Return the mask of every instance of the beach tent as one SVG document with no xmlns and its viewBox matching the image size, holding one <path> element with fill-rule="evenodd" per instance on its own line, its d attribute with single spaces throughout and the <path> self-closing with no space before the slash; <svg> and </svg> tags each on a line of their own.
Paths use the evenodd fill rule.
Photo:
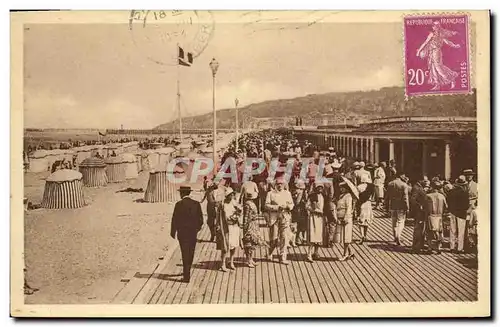
<svg viewBox="0 0 500 327">
<path fill-rule="evenodd" d="M 121 156 L 117 156 L 115 157 L 110 157 L 106 158 L 105 162 L 107 166 L 106 169 L 106 174 L 108 178 L 108 182 L 110 183 L 121 182 L 125 181 L 126 178 L 125 173 L 125 164 L 122 157 Z"/>
<path fill-rule="evenodd" d="M 67 169 L 60 170 L 57 170 L 46 179 L 45 187 L 41 207 L 49 209 L 78 208 L 85 206 L 83 191 L 82 182 L 83 175 L 78 171 Z"/>
<path fill-rule="evenodd" d="M 106 173 L 106 168 L 107 166 L 103 159 L 92 157 L 86 159 L 79 164 L 79 169 L 83 176 L 83 185 L 89 187 L 94 187 L 107 186 L 108 180 Z"/>
<path fill-rule="evenodd" d="M 171 182 L 167 177 L 167 170 L 159 168 L 151 171 L 148 182 L 144 197 L 144 201 L 152 203 L 161 202 L 168 202 L 173 203 L 181 199 L 177 191 L 177 187 L 175 183 Z"/>
</svg>

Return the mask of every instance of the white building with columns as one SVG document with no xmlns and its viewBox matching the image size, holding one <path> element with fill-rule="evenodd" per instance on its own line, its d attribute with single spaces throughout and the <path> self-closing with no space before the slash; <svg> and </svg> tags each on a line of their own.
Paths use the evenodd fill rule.
<svg viewBox="0 0 500 327">
<path fill-rule="evenodd" d="M 476 117 L 413 117 L 393 117 L 376 119 L 352 129 L 346 129 L 339 127 L 294 128 L 295 135 L 300 139 L 307 139 L 324 149 L 333 146 L 345 156 L 371 163 L 394 160 L 399 171 L 403 171 L 411 178 L 420 178 L 424 175 L 431 176 L 439 175 L 444 178 L 448 179 L 457 177 L 463 169 L 471 168 L 475 170 L 477 166 L 477 160 Z"/>
</svg>

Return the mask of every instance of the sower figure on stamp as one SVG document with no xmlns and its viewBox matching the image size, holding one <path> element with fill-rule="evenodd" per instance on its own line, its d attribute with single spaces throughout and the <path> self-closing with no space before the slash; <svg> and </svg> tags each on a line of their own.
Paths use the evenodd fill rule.
<svg viewBox="0 0 500 327">
<path fill-rule="evenodd" d="M 201 206 L 199 202 L 190 198 L 191 187 L 187 186 L 181 186 L 179 190 L 181 198 L 182 199 L 175 204 L 171 225 L 171 237 L 175 239 L 176 235 L 181 249 L 183 268 L 183 282 L 190 282 L 190 273 L 197 240 L 197 233 L 200 231 L 203 224 L 203 216 Z"/>
<path fill-rule="evenodd" d="M 450 84 L 450 89 L 455 89 L 455 80 L 459 74 L 443 64 L 442 46 L 445 44 L 453 48 L 460 48 L 460 45 L 452 42 L 447 38 L 456 35 L 458 32 L 448 30 L 442 27 L 438 21 L 435 21 L 432 26 L 432 30 L 417 51 L 416 55 L 422 59 L 427 58 L 429 73 L 428 83 L 433 85 L 432 90 L 437 90 L 442 86 Z"/>
<path fill-rule="evenodd" d="M 276 182 L 276 188 L 269 192 L 268 192 L 266 200 L 266 209 L 268 212 L 268 221 L 270 241 L 270 247 L 268 251 L 267 258 L 268 260 L 272 260 L 272 256 L 274 249 L 278 247 L 281 255 L 281 262 L 284 264 L 289 264 L 287 257 L 287 247 L 289 243 L 288 237 L 291 220 L 291 213 L 290 213 L 294 206 L 292 197 L 290 192 L 284 189 L 285 179 L 280 177 Z"/>
</svg>

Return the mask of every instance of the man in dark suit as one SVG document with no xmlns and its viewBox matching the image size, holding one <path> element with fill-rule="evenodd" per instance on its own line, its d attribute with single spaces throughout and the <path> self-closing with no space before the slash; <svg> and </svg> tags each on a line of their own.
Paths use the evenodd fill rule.
<svg viewBox="0 0 500 327">
<path fill-rule="evenodd" d="M 190 271 L 193 260 L 197 238 L 197 233 L 200 231 L 203 224 L 203 216 L 201 206 L 199 202 L 190 198 L 191 188 L 190 186 L 181 186 L 179 190 L 181 198 L 175 205 L 171 225 L 171 237 L 175 238 L 177 234 L 182 255 L 183 269 L 183 282 L 190 282 Z"/>
</svg>

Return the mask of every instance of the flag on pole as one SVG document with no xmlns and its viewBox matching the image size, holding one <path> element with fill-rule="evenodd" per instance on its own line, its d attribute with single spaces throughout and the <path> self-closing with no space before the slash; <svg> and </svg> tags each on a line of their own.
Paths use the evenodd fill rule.
<svg viewBox="0 0 500 327">
<path fill-rule="evenodd" d="M 178 50 L 178 64 L 181 65 L 189 67 L 192 65 L 193 61 L 193 57 L 192 53 L 188 52 L 186 57 L 184 51 L 179 45 Z"/>
</svg>

